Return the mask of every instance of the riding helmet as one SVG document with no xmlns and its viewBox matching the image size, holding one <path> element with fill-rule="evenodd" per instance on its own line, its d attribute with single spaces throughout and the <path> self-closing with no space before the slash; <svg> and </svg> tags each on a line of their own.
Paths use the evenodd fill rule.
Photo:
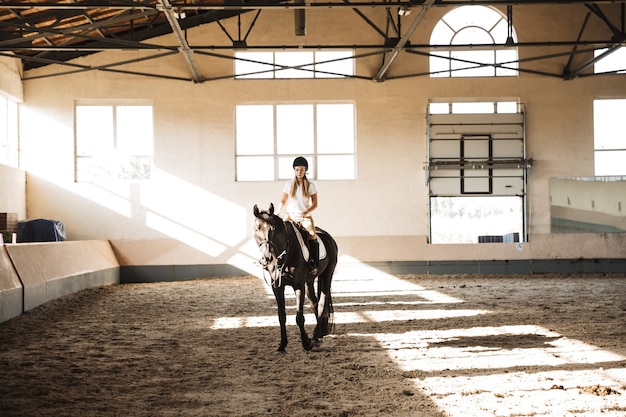
<svg viewBox="0 0 626 417">
<path fill-rule="evenodd" d="M 295 168 L 297 166 L 304 166 L 308 171 L 308 162 L 304 157 L 300 156 L 296 158 L 295 157 L 293 164 L 293 168 Z"/>
</svg>

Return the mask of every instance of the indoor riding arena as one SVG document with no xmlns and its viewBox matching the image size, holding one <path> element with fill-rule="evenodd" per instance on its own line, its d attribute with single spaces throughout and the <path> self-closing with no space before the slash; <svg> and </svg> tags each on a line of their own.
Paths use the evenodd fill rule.
<svg viewBox="0 0 626 417">
<path fill-rule="evenodd" d="M 626 1 L 483 1 L 423 0 L 403 1 L 161 0 L 129 1 L 35 0 L 0 4 L 0 417 L 73 416 L 480 417 L 624 417 L 626 410 Z M 307 258 L 316 246 L 294 223 L 294 238 L 286 238 L 283 203 L 292 182 L 308 189 L 306 208 L 321 235 L 315 274 Z M 286 332 L 281 339 L 281 291 L 285 292 Z M 305 282 L 313 282 L 313 307 L 304 296 Z M 333 325 L 328 335 L 318 329 L 325 321 Z"/>
</svg>

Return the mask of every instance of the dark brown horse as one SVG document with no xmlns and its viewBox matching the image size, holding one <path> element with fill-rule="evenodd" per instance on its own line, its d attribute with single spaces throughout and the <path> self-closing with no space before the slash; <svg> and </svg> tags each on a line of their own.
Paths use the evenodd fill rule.
<svg viewBox="0 0 626 417">
<path fill-rule="evenodd" d="M 253 211 L 255 216 L 254 233 L 261 255 L 260 264 L 269 273 L 272 288 L 277 302 L 281 339 L 278 351 L 284 352 L 287 344 L 285 298 L 284 290 L 286 285 L 293 287 L 296 297 L 296 321 L 300 331 L 303 348 L 309 351 L 321 339 L 332 332 L 334 324 L 331 290 L 331 283 L 338 256 L 338 248 L 334 239 L 323 230 L 316 228 L 317 234 L 320 241 L 320 253 L 326 253 L 318 262 L 317 293 L 315 289 L 316 276 L 310 275 L 306 249 L 303 245 L 308 237 L 307 232 L 291 221 L 284 221 L 274 213 L 274 207 L 271 203 L 268 211 L 259 210 L 255 204 Z M 317 321 L 312 340 L 305 331 L 303 307 L 305 295 L 309 298 L 311 306 L 315 314 Z"/>
</svg>

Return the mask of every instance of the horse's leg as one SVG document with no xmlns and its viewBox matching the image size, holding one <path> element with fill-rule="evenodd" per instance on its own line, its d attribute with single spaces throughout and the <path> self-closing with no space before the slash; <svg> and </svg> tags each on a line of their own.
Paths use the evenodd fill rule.
<svg viewBox="0 0 626 417">
<path fill-rule="evenodd" d="M 304 326 L 305 322 L 305 316 L 304 318 L 303 308 L 305 293 L 302 288 L 295 288 L 296 302 L 296 322 L 300 330 L 301 337 L 303 348 L 306 350 L 310 350 L 313 345 L 311 339 L 309 338 Z"/>
<path fill-rule="evenodd" d="M 314 284 L 314 280 L 306 282 L 306 293 L 307 297 L 309 300 L 312 311 L 315 315 L 317 320 L 318 316 L 317 313 L 318 299 L 315 291 Z"/>
<path fill-rule="evenodd" d="M 317 324 L 315 328 L 313 337 L 315 341 L 317 341 L 322 338 L 323 338 L 325 330 L 324 331 L 325 325 L 325 320 L 327 320 L 327 317 L 325 317 L 325 311 L 324 311 L 326 303 L 326 291 L 320 290 L 318 302 L 317 309 L 315 313 L 318 319 Z"/>
<path fill-rule="evenodd" d="M 286 312 L 285 301 L 284 286 L 277 287 L 273 287 L 273 290 L 277 304 L 279 322 L 280 326 L 281 340 L 278 350 L 280 352 L 284 352 L 288 342 L 287 340 L 286 323 Z"/>
<path fill-rule="evenodd" d="M 331 294 L 331 285 L 332 275 L 334 271 L 334 267 L 330 264 L 318 278 L 318 304 L 316 313 L 318 320 L 313 336 L 316 341 L 331 333 L 333 329 L 333 310 Z"/>
</svg>

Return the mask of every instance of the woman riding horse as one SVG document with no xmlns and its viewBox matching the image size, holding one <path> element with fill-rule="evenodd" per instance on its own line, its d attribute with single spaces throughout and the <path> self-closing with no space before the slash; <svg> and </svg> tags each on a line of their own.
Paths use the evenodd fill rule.
<svg viewBox="0 0 626 417">
<path fill-rule="evenodd" d="M 313 348 L 319 340 L 332 332 L 334 321 L 331 287 L 333 274 L 337 263 L 338 249 L 336 242 L 328 233 L 318 228 L 317 234 L 324 246 L 325 254 L 318 264 L 317 277 L 308 272 L 309 268 L 302 245 L 308 233 L 295 225 L 294 221 L 284 221 L 274 213 L 274 207 L 271 203 L 268 211 L 260 210 L 255 204 L 253 211 L 255 217 L 254 228 L 254 237 L 261 253 L 260 264 L 270 276 L 270 283 L 277 302 L 281 339 L 278 351 L 284 352 L 287 345 L 285 286 L 291 286 L 294 290 L 296 298 L 296 320 L 300 333 L 303 349 L 308 350 Z M 305 319 L 303 309 L 305 295 L 308 297 L 317 322 L 313 334 L 313 339 L 309 338 L 304 326 Z M 317 292 L 313 285 L 317 280 Z"/>
<path fill-rule="evenodd" d="M 308 170 L 308 162 L 304 157 L 300 156 L 293 160 L 294 177 L 291 181 L 285 184 L 277 213 L 280 214 L 284 207 L 286 211 L 285 220 L 292 220 L 301 224 L 309 232 L 308 244 L 310 268 L 310 273 L 315 276 L 318 274 L 319 247 L 313 219 L 309 214 L 318 207 L 318 196 L 316 188 L 314 184 L 308 180 L 306 174 Z"/>
</svg>

